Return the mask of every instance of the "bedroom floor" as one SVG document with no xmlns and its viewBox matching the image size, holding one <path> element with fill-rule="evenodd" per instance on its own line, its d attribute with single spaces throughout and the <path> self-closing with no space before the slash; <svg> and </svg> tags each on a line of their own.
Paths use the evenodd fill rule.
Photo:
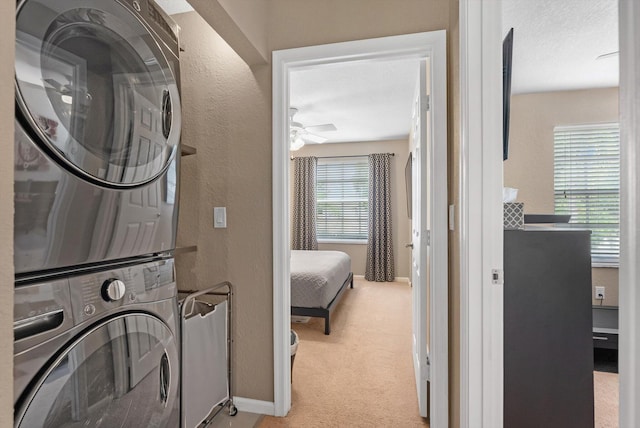
<svg viewBox="0 0 640 428">
<path fill-rule="evenodd" d="M 425 427 L 429 424 L 420 417 L 418 411 L 411 352 L 411 289 L 407 283 L 378 283 L 355 279 L 353 290 L 348 288 L 332 317 L 332 335 L 324 336 L 324 320 L 313 318 L 306 324 L 293 323 L 292 328 L 298 333 L 300 340 L 293 367 L 292 392 L 292 409 L 286 418 L 265 417 L 259 427 L 386 427 Z"/>
</svg>

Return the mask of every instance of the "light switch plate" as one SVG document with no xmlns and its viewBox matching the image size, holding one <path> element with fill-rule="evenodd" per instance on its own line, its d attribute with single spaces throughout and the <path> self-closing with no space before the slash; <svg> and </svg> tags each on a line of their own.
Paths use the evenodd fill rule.
<svg viewBox="0 0 640 428">
<path fill-rule="evenodd" d="M 214 228 L 226 228 L 227 225 L 226 220 L 226 207 L 214 207 Z"/>
<path fill-rule="evenodd" d="M 449 205 L 448 220 L 449 230 L 454 231 L 455 229 L 455 205 Z"/>
</svg>

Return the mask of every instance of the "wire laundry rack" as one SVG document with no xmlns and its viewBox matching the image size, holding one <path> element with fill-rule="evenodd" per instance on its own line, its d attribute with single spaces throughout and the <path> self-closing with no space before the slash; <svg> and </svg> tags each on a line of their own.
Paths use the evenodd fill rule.
<svg viewBox="0 0 640 428">
<path fill-rule="evenodd" d="M 220 411 L 227 407 L 231 416 L 237 415 L 237 407 L 233 404 L 232 381 L 232 360 L 233 342 L 232 327 L 233 287 L 230 282 L 226 281 L 202 290 L 179 290 L 179 294 L 189 294 L 180 302 L 182 356 L 181 405 L 181 419 L 183 428 L 207 427 Z M 223 298 L 222 302 L 213 304 L 200 300 L 203 296 L 217 296 Z"/>
</svg>

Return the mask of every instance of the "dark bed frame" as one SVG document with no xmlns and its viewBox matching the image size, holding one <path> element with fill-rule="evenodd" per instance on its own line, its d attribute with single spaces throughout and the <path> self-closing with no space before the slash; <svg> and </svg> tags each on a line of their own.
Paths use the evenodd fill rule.
<svg viewBox="0 0 640 428">
<path fill-rule="evenodd" d="M 291 306 L 291 315 L 317 317 L 324 318 L 325 322 L 325 328 L 324 335 L 330 335 L 330 315 L 331 313 L 337 305 L 348 285 L 348 283 L 353 290 L 353 274 L 351 271 L 347 278 L 332 301 L 328 304 L 327 308 L 308 308 Z"/>
</svg>

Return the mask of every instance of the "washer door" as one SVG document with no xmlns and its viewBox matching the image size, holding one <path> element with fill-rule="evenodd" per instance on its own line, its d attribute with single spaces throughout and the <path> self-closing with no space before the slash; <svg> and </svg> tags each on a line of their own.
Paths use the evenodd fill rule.
<svg viewBox="0 0 640 428">
<path fill-rule="evenodd" d="M 76 174 L 92 182 L 110 187 L 131 187 L 146 183 L 158 177 L 168 166 L 177 149 L 180 132 L 180 102 L 176 83 L 168 62 L 156 41 L 134 10 L 115 0 L 55 0 L 24 0 L 18 5 L 16 27 L 16 99 L 23 117 L 51 155 Z"/>
<path fill-rule="evenodd" d="M 49 367 L 24 402 L 16 416 L 16 427 L 57 427 L 61 428 L 82 427 L 178 427 L 179 416 L 178 411 L 178 351 L 175 338 L 166 325 L 157 319 L 148 315 L 137 314 L 121 316 L 103 323 L 88 331 L 71 344 Z"/>
</svg>

